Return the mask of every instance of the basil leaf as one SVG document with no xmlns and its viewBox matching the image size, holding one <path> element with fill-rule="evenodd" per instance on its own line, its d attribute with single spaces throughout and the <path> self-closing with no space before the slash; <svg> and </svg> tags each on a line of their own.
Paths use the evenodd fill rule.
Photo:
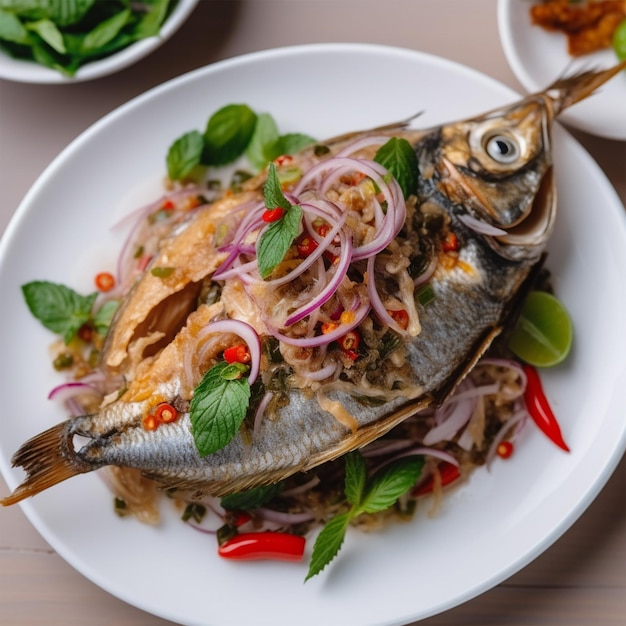
<svg viewBox="0 0 626 626">
<path fill-rule="evenodd" d="M 135 39 L 140 39 L 158 35 L 161 26 L 167 16 L 170 0 L 151 0 L 151 3 L 144 3 L 144 7 L 149 7 L 146 13 L 141 17 L 133 31 L 133 35 Z"/>
<path fill-rule="evenodd" d="M 101 49 L 115 38 L 124 26 L 128 23 L 132 16 L 132 12 L 128 9 L 123 11 L 118 12 L 108 19 L 100 23 L 84 36 L 80 49 L 81 53 L 88 54 Z"/>
<path fill-rule="evenodd" d="M 52 20 L 59 26 L 66 26 L 80 22 L 95 3 L 95 0 L 49 0 L 45 3 L 39 2 L 34 4 L 45 4 L 48 8 L 48 17 Z"/>
<path fill-rule="evenodd" d="M 63 35 L 52 21 L 45 19 L 33 22 L 27 23 L 27 29 L 37 33 L 42 40 L 58 53 L 63 54 L 67 51 L 63 39 Z"/>
<path fill-rule="evenodd" d="M 313 549 L 308 571 L 305 582 L 322 571 L 337 555 L 344 541 L 349 522 L 351 518 L 349 514 L 340 514 L 329 520 L 320 532 L 315 542 Z"/>
<path fill-rule="evenodd" d="M 365 485 L 367 477 L 367 471 L 365 461 L 362 455 L 357 451 L 345 455 L 345 493 L 348 500 L 353 506 L 357 506 L 361 503 L 365 489 Z"/>
<path fill-rule="evenodd" d="M 212 115 L 208 122 L 204 135 L 205 147 L 203 158 L 204 165 L 226 165 L 241 156 L 251 140 L 258 116 L 245 104 L 231 104 L 220 109 Z"/>
<path fill-rule="evenodd" d="M 258 115 L 255 129 L 250 142 L 245 151 L 245 155 L 249 162 L 256 168 L 261 170 L 278 155 L 272 151 L 272 146 L 279 140 L 279 134 L 277 125 L 272 116 L 266 113 L 262 113 Z"/>
<path fill-rule="evenodd" d="M 264 279 L 270 275 L 277 265 L 281 263 L 296 236 L 298 235 L 300 228 L 302 216 L 302 210 L 300 206 L 294 205 L 289 208 L 283 217 L 279 220 L 270 224 L 268 228 L 262 233 L 257 242 L 257 260 L 259 272 Z"/>
<path fill-rule="evenodd" d="M 221 375 L 230 369 L 228 363 L 220 362 L 210 369 L 196 388 L 190 406 L 190 415 L 192 426 L 192 431 L 197 449 L 201 456 L 206 456 L 223 448 L 234 438 L 246 415 L 250 397 L 250 387 L 248 378 L 226 379 Z"/>
<path fill-rule="evenodd" d="M 83 296 L 63 285 L 44 281 L 33 281 L 22 286 L 22 291 L 27 305 L 32 314 L 48 329 L 55 333 L 62 335 L 66 345 L 72 340 L 79 328 L 91 318 L 91 311 L 98 293 Z"/>
<path fill-rule="evenodd" d="M 201 163 L 204 146 L 204 140 L 202 134 L 197 131 L 192 131 L 180 136 L 170 147 L 166 159 L 168 175 L 171 180 L 181 180 L 186 178 L 192 171 L 197 166 Z"/>
<path fill-rule="evenodd" d="M 405 199 L 416 191 L 418 179 L 418 164 L 415 152 L 407 140 L 401 138 L 393 137 L 379 148 L 374 157 L 374 160 L 385 167 L 393 176 L 399 184 L 403 192 Z"/>
<path fill-rule="evenodd" d="M 362 512 L 374 513 L 382 511 L 390 507 L 406 492 L 414 485 L 422 470 L 424 463 L 423 456 L 407 456 L 399 459 L 383 467 L 372 477 L 370 486 L 355 514 Z"/>
<path fill-rule="evenodd" d="M 220 503 L 223 508 L 231 511 L 236 510 L 248 511 L 256 509 L 269 502 L 280 493 L 285 483 L 280 482 L 272 484 L 261 486 L 245 491 L 232 494 L 222 498 Z"/>
</svg>

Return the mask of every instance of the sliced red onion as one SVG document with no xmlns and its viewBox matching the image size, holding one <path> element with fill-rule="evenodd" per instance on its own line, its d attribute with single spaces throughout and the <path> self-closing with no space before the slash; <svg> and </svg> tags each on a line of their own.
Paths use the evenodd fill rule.
<svg viewBox="0 0 626 626">
<path fill-rule="evenodd" d="M 267 391 L 264 395 L 259 404 L 255 412 L 255 416 L 253 426 L 253 434 L 254 436 L 258 435 L 261 423 L 264 416 L 265 411 L 270 402 L 273 397 L 273 393 L 271 391 Z"/>
<path fill-rule="evenodd" d="M 79 394 L 86 393 L 90 393 L 96 395 L 102 395 L 92 384 L 79 381 L 68 382 L 58 385 L 51 390 L 48 395 L 48 400 L 60 400 L 64 401 Z"/>
<path fill-rule="evenodd" d="M 211 322 L 203 329 L 202 336 L 217 333 L 232 333 L 242 338 L 246 343 L 250 351 L 251 358 L 249 380 L 250 386 L 254 383 L 258 375 L 260 367 L 261 351 L 261 344 L 260 339 L 255 329 L 245 322 L 233 319 L 223 319 L 217 321 Z"/>
<path fill-rule="evenodd" d="M 267 508 L 260 508 L 255 510 L 255 513 L 265 520 L 268 521 L 284 525 L 293 525 L 307 522 L 315 519 L 314 515 L 310 512 L 305 512 L 291 513 L 278 511 Z"/>
<path fill-rule="evenodd" d="M 302 377 L 312 381 L 320 381 L 330 377 L 335 373 L 338 367 L 338 363 L 331 363 L 316 371 L 309 371 L 301 373 Z"/>
<path fill-rule="evenodd" d="M 460 221 L 472 230 L 480 234 L 490 236 L 499 236 L 506 235 L 507 231 L 487 223 L 468 214 L 459 214 L 457 216 Z"/>
<path fill-rule="evenodd" d="M 375 273 L 375 261 L 376 257 L 373 256 L 368 259 L 367 269 L 368 275 L 367 288 L 372 308 L 382 323 L 397 332 L 401 335 L 406 336 L 408 331 L 402 329 L 387 311 L 381 299 L 376 286 Z"/>
<path fill-rule="evenodd" d="M 450 401 L 454 407 L 447 418 L 430 430 L 423 439 L 423 443 L 428 446 L 444 441 L 448 441 L 452 440 L 459 430 L 466 425 L 471 417 L 475 405 L 474 398 L 466 398 L 459 401 L 455 398 Z"/>
<path fill-rule="evenodd" d="M 300 495 L 312 489 L 320 483 L 319 477 L 315 475 L 308 481 L 302 484 L 289 489 L 285 489 L 281 491 L 281 496 L 286 497 L 290 497 Z"/>
</svg>

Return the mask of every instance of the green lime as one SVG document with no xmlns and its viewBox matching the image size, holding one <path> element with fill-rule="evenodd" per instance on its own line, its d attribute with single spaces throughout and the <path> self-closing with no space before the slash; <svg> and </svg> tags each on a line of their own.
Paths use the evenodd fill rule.
<svg viewBox="0 0 626 626">
<path fill-rule="evenodd" d="M 618 25 L 614 32 L 612 41 L 613 47 L 617 56 L 621 61 L 626 60 L 626 19 L 623 19 Z"/>
<path fill-rule="evenodd" d="M 509 347 L 514 354 L 529 364 L 540 367 L 549 367 L 561 363 L 567 356 L 571 347 L 573 335 L 573 328 L 570 316 L 562 303 L 554 296 L 549 293 L 541 291 L 531 291 L 524 303 L 518 322 L 509 339 Z"/>
</svg>

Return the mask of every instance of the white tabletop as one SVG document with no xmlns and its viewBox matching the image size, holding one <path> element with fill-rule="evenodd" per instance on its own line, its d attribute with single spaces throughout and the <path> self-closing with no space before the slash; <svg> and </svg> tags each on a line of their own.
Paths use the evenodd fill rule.
<svg viewBox="0 0 626 626">
<path fill-rule="evenodd" d="M 117 74 L 91 82 L 53 86 L 14 83 L 0 80 L 0 227 L 3 231 L 27 190 L 58 152 L 93 122 L 121 104 L 161 82 L 214 61 L 249 52 L 286 45 L 319 42 L 364 42 L 388 44 L 429 52 L 473 67 L 523 93 L 507 64 L 498 38 L 495 0 L 202 0 L 190 19 L 173 38 L 145 60 Z M 626 622 L 626 463 L 622 461 L 610 481 L 585 513 L 561 539 L 530 565 L 497 587 L 459 607 L 421 622 L 425 625 L 480 626 L 487 624 L 526 626 L 624 626 Z M 32 528 L 18 506 L 0 511 L 0 624 L 10 626 L 32 625 L 157 626 L 170 623 L 131 607 L 98 588 L 67 565 Z M 625 203 L 626 199 L 626 143 L 601 139 L 574 131 L 575 136 L 599 163 Z M 0 479 L 0 495 L 9 491 Z"/>
</svg>

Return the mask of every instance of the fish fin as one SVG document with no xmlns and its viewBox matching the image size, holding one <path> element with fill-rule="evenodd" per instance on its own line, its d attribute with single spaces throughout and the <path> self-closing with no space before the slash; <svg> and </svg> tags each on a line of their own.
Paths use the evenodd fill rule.
<svg viewBox="0 0 626 626">
<path fill-rule="evenodd" d="M 27 477 L 11 494 L 0 501 L 1 506 L 10 506 L 30 496 L 36 495 L 44 490 L 78 474 L 89 472 L 96 468 L 79 458 L 74 450 L 72 443 L 73 432 L 72 421 L 68 420 L 57 425 L 30 439 L 22 445 L 12 458 L 13 467 L 21 467 L 27 472 Z"/>
</svg>

